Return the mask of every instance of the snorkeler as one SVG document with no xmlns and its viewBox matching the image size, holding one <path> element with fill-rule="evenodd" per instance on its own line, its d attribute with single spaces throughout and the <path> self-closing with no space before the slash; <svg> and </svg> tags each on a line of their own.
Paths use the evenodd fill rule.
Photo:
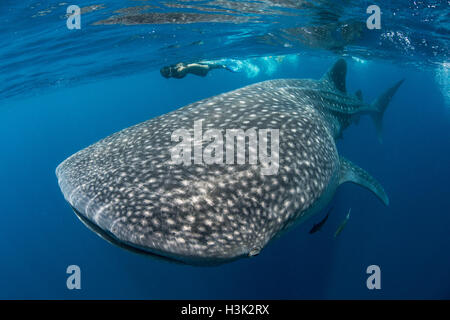
<svg viewBox="0 0 450 320">
<path fill-rule="evenodd" d="M 166 78 L 175 78 L 180 79 L 185 77 L 189 73 L 199 76 L 203 77 L 207 75 L 210 70 L 217 69 L 225 69 L 229 71 L 234 72 L 235 71 L 225 65 L 221 64 L 207 63 L 191 63 L 187 64 L 183 63 L 177 63 L 179 64 L 163 67 L 160 71 L 161 75 Z"/>
</svg>

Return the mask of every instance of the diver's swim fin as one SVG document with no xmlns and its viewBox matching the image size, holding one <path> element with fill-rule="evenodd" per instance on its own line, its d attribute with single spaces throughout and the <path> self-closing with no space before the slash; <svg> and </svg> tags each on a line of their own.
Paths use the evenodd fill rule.
<svg viewBox="0 0 450 320">
<path fill-rule="evenodd" d="M 376 180 L 368 173 L 348 160 L 340 156 L 340 173 L 339 184 L 347 182 L 352 182 L 359 185 L 364 187 L 371 191 L 387 206 L 389 205 L 389 199 L 386 193 L 380 183 Z"/>
</svg>

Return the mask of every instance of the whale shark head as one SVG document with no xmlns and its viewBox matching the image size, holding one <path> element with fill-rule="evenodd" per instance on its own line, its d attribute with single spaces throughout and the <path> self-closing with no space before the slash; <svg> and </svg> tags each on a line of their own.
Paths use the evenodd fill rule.
<svg viewBox="0 0 450 320">
<path fill-rule="evenodd" d="M 247 256 L 257 255 L 262 248 L 321 195 L 337 166 L 337 154 L 332 137 L 324 125 L 320 125 L 321 115 L 310 106 L 298 107 L 295 98 L 284 99 L 278 82 L 266 82 L 207 99 L 119 132 L 88 147 L 65 160 L 56 170 L 60 187 L 65 197 L 82 221 L 106 239 L 129 249 L 190 264 L 216 264 Z M 223 163 L 195 163 L 195 153 L 188 157 L 191 163 L 173 164 L 172 150 L 178 143 L 171 138 L 181 127 L 194 138 L 194 124 L 201 119 L 205 137 L 211 127 L 223 133 Z M 260 162 L 250 163 L 247 155 L 244 163 L 238 163 L 239 138 L 234 141 L 235 150 L 232 155 L 237 160 L 230 165 L 226 160 L 227 141 L 229 129 L 240 130 L 248 135 L 243 141 L 247 152 L 266 149 L 271 156 L 275 152 L 274 135 L 266 142 L 262 131 L 279 130 L 279 149 L 277 170 L 272 174 L 265 173 Z M 253 147 L 249 138 L 253 129 L 257 139 L 264 137 Z M 210 141 L 203 140 L 203 157 L 205 161 Z M 261 149 L 261 141 L 267 144 Z"/>
</svg>

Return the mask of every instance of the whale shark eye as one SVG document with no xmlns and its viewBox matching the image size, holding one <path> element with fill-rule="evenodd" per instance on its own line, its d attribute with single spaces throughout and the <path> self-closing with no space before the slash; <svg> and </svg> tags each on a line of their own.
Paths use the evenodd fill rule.
<svg viewBox="0 0 450 320">
<path fill-rule="evenodd" d="M 259 247 L 255 247 L 253 248 L 249 251 L 248 256 L 251 257 L 259 255 L 259 254 L 261 250 L 261 248 Z"/>
</svg>

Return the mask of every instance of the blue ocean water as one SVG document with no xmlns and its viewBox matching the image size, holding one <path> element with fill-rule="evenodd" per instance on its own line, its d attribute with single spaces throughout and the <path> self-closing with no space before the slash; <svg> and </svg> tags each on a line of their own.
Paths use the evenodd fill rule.
<svg viewBox="0 0 450 320">
<path fill-rule="evenodd" d="M 343 21 L 366 22 L 368 1 L 345 1 L 338 6 L 326 1 L 312 1 L 314 7 L 304 6 L 295 1 L 263 1 L 239 3 L 235 1 L 111 1 L 82 14 L 82 30 L 67 30 L 65 4 L 49 1 L 2 1 L 0 15 L 2 43 L 0 50 L 0 133 L 2 149 L 0 180 L 1 213 L 0 218 L 0 299 L 228 299 L 351 299 L 450 298 L 450 165 L 449 42 L 449 3 L 445 1 L 393 1 L 379 4 L 383 13 L 381 30 L 355 32 L 355 39 L 340 32 Z M 340 56 L 348 62 L 347 88 L 351 93 L 361 88 L 365 101 L 372 101 L 388 87 L 400 79 L 406 79 L 389 106 L 384 119 L 383 143 L 379 144 L 372 122 L 365 118 L 345 131 L 344 138 L 338 142 L 339 153 L 361 166 L 380 181 L 389 195 L 390 205 L 386 208 L 368 191 L 351 184 L 341 185 L 333 201 L 334 209 L 321 232 L 311 235 L 307 232 L 322 216 L 315 216 L 268 245 L 259 256 L 215 267 L 197 267 L 174 264 L 134 254 L 109 244 L 87 228 L 78 220 L 60 192 L 55 175 L 55 167 L 73 153 L 117 131 L 199 100 L 260 81 L 278 78 L 320 78 Z M 214 70 L 204 78 L 190 75 L 183 79 L 164 79 L 158 68 L 182 61 L 224 61 L 238 71 Z M 81 290 L 67 290 L 66 267 L 77 264 L 81 270 Z M 377 264 L 381 270 L 381 290 L 368 290 L 366 267 Z M 350 207 L 353 213 L 345 229 L 337 239 L 332 236 Z M 317 34 L 304 27 L 310 25 L 326 28 Z M 78 0 L 79 7 L 86 8 L 97 4 Z M 170 16 L 174 11 L 191 13 L 181 20 L 180 15 Z M 120 9 L 147 5 L 147 7 L 115 12 Z M 305 39 L 305 30 L 313 36 Z"/>
</svg>

